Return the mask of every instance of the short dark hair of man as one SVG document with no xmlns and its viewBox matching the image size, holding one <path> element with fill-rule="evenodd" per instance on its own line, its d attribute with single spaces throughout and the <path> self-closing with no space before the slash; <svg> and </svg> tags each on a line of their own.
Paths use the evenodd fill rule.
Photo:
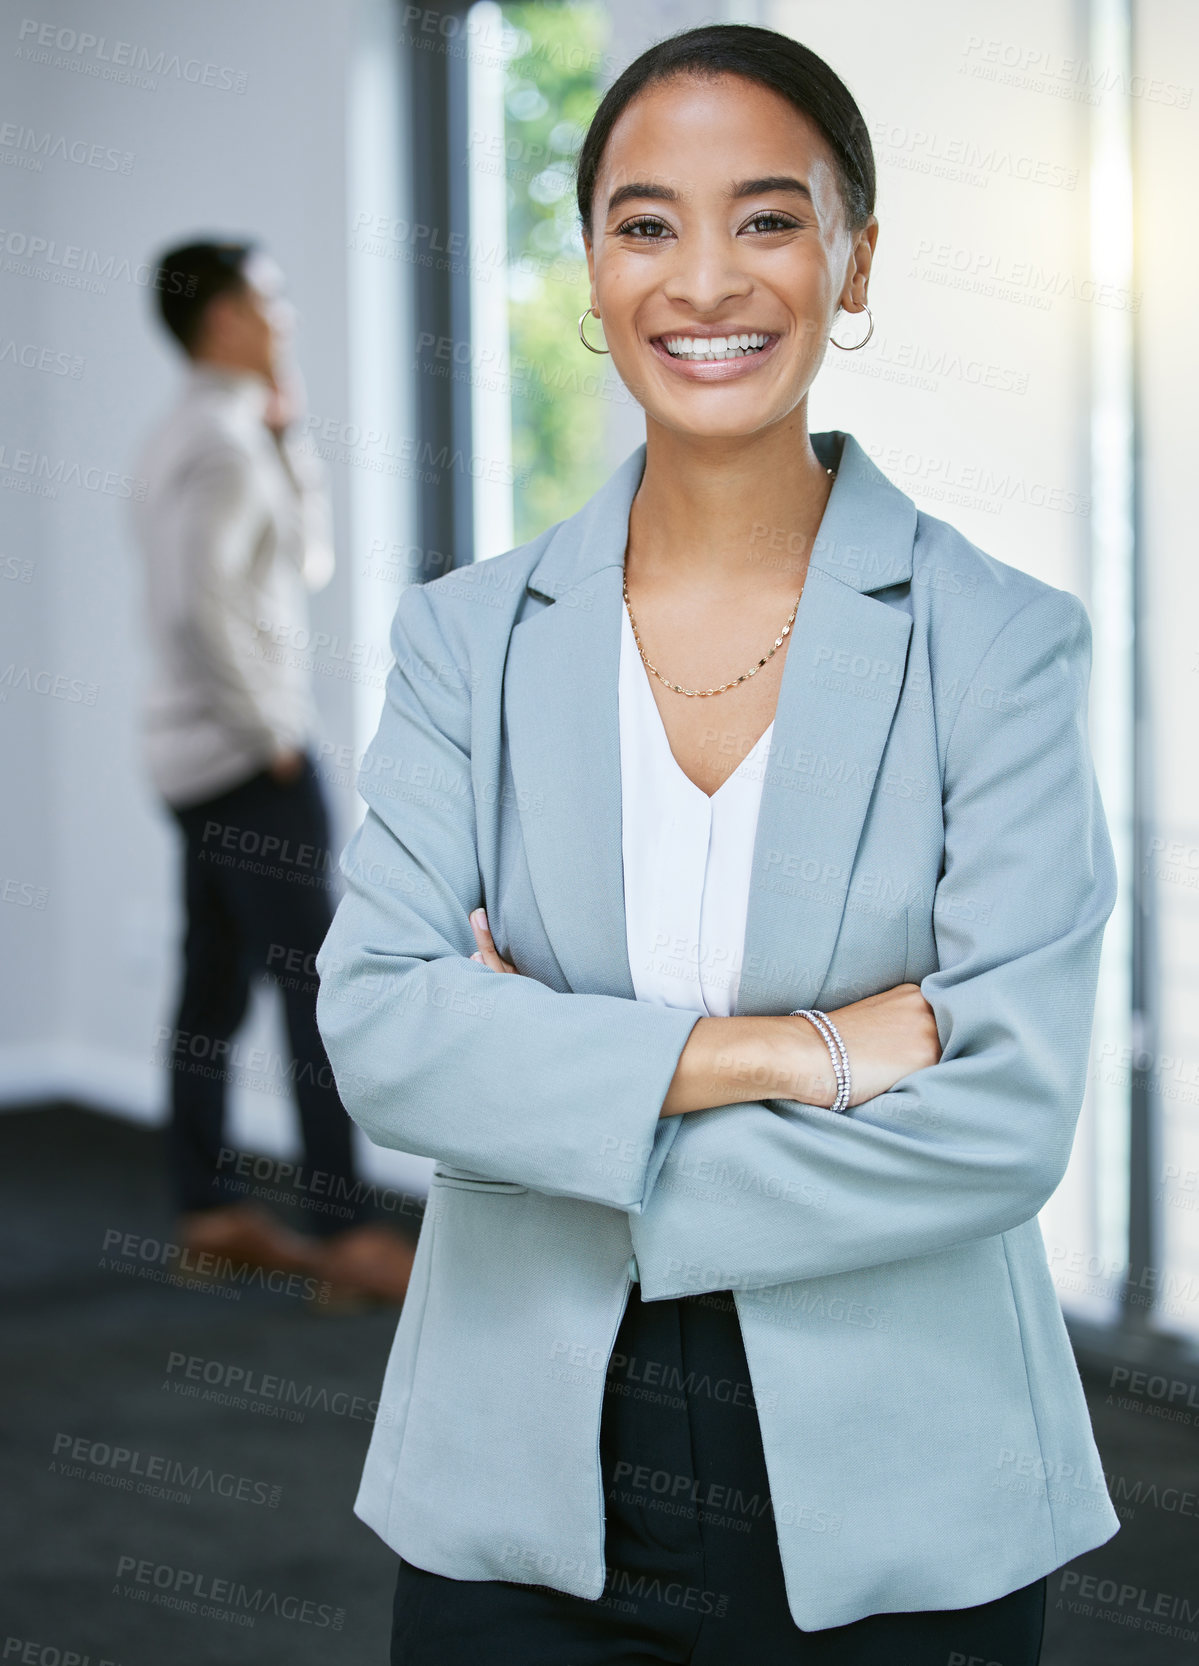
<svg viewBox="0 0 1199 1666">
<path fill-rule="evenodd" d="M 159 309 L 166 327 L 189 355 L 193 353 L 208 305 L 218 295 L 245 290 L 245 263 L 257 245 L 251 241 L 198 241 L 169 251 L 158 258 L 163 280 L 157 290 Z"/>
</svg>

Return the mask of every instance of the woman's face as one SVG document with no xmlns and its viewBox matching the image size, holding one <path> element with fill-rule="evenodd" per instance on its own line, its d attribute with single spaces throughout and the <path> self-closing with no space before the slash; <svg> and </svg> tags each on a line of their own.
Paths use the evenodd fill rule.
<svg viewBox="0 0 1199 1666">
<path fill-rule="evenodd" d="M 831 149 L 817 129 L 780 95 L 740 76 L 723 75 L 712 80 L 680 76 L 645 90 L 622 112 L 609 135 L 593 197 L 591 235 L 584 237 L 595 307 L 616 369 L 651 421 L 690 436 L 731 437 L 753 434 L 789 416 L 804 398 L 823 360 L 838 305 L 861 308 L 877 230 L 874 218 L 855 238 L 848 230 Z M 729 335 L 752 337 L 751 350 L 700 360 L 692 355 Z"/>
</svg>

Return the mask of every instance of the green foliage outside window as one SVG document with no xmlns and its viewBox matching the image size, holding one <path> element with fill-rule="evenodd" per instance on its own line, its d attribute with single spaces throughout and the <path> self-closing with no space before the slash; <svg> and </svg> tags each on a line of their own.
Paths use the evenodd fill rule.
<svg viewBox="0 0 1199 1666">
<path fill-rule="evenodd" d="M 573 190 L 573 167 L 578 148 L 603 91 L 602 71 L 608 46 L 608 19 L 604 7 L 591 3 L 517 3 L 502 5 L 504 20 L 517 33 L 516 52 L 506 63 L 505 108 L 508 202 L 510 352 L 513 360 L 512 397 L 513 464 L 528 475 L 515 491 L 515 539 L 521 543 L 576 510 L 607 477 L 604 446 L 605 402 L 600 390 L 608 384 L 608 361 L 589 354 L 577 338 L 577 319 L 589 300 L 589 285 Z M 590 339 L 602 345 L 601 326 L 593 319 Z"/>
</svg>

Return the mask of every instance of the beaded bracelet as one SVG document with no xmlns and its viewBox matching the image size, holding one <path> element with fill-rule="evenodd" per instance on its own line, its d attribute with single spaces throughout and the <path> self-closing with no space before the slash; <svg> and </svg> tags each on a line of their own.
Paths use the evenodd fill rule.
<svg viewBox="0 0 1199 1666">
<path fill-rule="evenodd" d="M 840 1033 L 828 1015 L 815 1009 L 795 1009 L 791 1016 L 803 1016 L 809 1020 L 821 1035 L 828 1049 L 839 1091 L 830 1109 L 843 1114 L 848 1108 L 852 1090 L 852 1081 L 848 1055 Z"/>
</svg>

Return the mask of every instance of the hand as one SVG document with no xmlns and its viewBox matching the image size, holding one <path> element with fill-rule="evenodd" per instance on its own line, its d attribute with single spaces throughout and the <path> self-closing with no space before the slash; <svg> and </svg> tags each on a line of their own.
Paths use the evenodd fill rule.
<svg viewBox="0 0 1199 1666">
<path fill-rule="evenodd" d="M 659 1113 L 665 1117 L 766 1098 L 789 1098 L 805 1104 L 831 1107 L 837 1096 L 837 1085 L 828 1048 L 811 1020 L 793 1015 L 700 1017 L 689 1034 Z M 905 1075 L 940 1061 L 941 1050 L 933 1011 L 915 984 L 907 983 L 829 1012 L 849 1054 L 852 1082 L 850 1108 L 888 1090 Z"/>
<path fill-rule="evenodd" d="M 503 959 L 496 950 L 489 928 L 485 911 L 481 906 L 470 914 L 469 918 L 479 950 L 469 958 L 480 962 L 494 971 L 519 975 L 515 966 Z"/>
<path fill-rule="evenodd" d="M 270 391 L 264 413 L 264 424 L 280 440 L 303 414 L 306 398 L 303 382 L 296 367 L 290 364 L 273 367 L 268 379 Z"/>
<path fill-rule="evenodd" d="M 903 1077 L 941 1061 L 941 1048 L 934 1012 L 915 983 L 906 983 L 830 1011 L 849 1056 L 852 1080 L 851 1108 L 889 1089 Z M 799 1020 L 809 1028 L 820 1046 L 824 1045 L 808 1020 Z"/>
<path fill-rule="evenodd" d="M 304 767 L 305 755 L 302 751 L 294 748 L 287 748 L 278 752 L 269 766 L 269 772 L 274 780 L 280 784 L 287 785 L 299 777 Z"/>
</svg>

